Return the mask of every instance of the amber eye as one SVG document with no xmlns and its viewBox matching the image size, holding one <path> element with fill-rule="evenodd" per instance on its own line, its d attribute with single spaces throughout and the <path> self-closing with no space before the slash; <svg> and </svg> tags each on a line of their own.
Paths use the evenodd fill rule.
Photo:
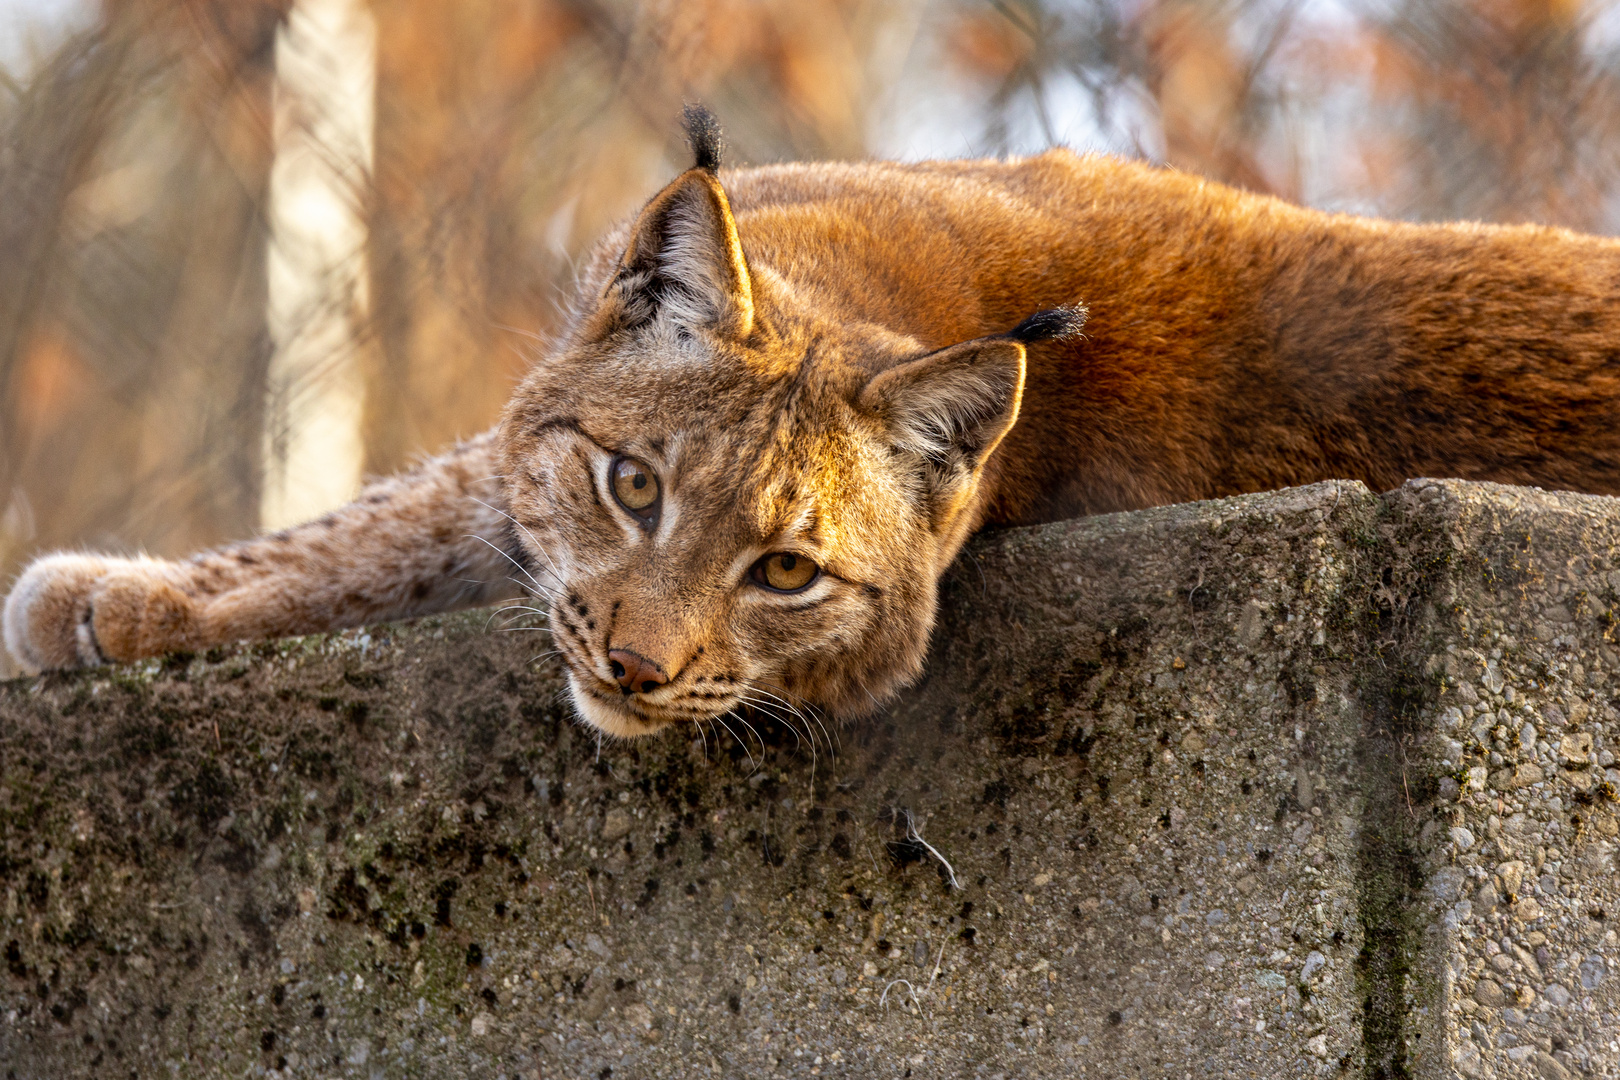
<svg viewBox="0 0 1620 1080">
<path fill-rule="evenodd" d="M 615 460 L 611 470 L 611 484 L 616 498 L 627 510 L 644 519 L 650 518 L 659 499 L 660 491 L 658 481 L 652 470 L 638 460 L 626 457 Z"/>
<path fill-rule="evenodd" d="M 819 575 L 819 567 L 811 559 L 789 553 L 775 553 L 767 556 L 755 565 L 753 573 L 756 582 L 776 591 L 793 592 L 807 587 Z"/>
</svg>

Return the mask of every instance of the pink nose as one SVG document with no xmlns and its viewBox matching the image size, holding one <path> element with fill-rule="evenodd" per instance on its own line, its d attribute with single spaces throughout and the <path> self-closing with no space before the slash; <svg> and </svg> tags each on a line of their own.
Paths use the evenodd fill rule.
<svg viewBox="0 0 1620 1080">
<path fill-rule="evenodd" d="M 647 693 L 669 682 L 668 677 L 657 663 L 631 651 L 615 649 L 608 654 L 614 676 L 626 694 L 638 692 Z"/>
</svg>

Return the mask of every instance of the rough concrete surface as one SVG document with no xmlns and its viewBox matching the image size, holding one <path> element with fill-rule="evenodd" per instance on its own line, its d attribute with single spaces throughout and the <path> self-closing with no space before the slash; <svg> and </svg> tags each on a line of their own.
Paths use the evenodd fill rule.
<svg viewBox="0 0 1620 1080">
<path fill-rule="evenodd" d="M 1426 939 L 1419 967 L 1426 982 L 1406 1023 L 1422 1076 L 1565 1078 L 1620 1075 L 1620 980 L 1609 977 L 1620 958 L 1614 926 L 1620 926 L 1620 890 L 1615 876 L 1617 772 L 1613 750 L 1620 746 L 1620 652 L 1615 641 L 1620 604 L 1620 501 L 1454 482 L 1407 487 L 1390 498 L 1396 516 L 1430 554 L 1404 584 L 1409 663 L 1421 662 L 1422 702 L 1410 712 L 1415 772 L 1435 780 L 1417 813 L 1426 902 L 1420 909 Z"/>
<path fill-rule="evenodd" d="M 1011 531 L 979 538 L 945 581 L 944 614 L 925 680 L 879 717 L 841 727 L 758 716 L 632 744 L 601 744 L 571 721 L 543 631 L 493 632 L 484 613 L 0 685 L 0 1065 L 8 1077 L 1077 1077 L 1561 1077 L 1620 1073 L 1615 878 L 1616 609 L 1620 607 L 1620 500 L 1421 480 L 1381 498 L 1350 482 Z"/>
</svg>

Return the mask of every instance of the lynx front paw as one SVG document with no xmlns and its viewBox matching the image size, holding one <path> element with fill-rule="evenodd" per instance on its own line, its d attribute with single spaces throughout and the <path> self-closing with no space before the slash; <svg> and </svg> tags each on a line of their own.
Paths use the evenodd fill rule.
<svg viewBox="0 0 1620 1080">
<path fill-rule="evenodd" d="M 30 670 L 67 668 L 131 660 L 189 646 L 198 634 L 194 603 L 168 580 L 164 563 L 154 560 L 131 560 L 57 553 L 37 560 L 22 574 L 6 599 L 3 617 L 4 643 L 13 656 Z"/>
</svg>

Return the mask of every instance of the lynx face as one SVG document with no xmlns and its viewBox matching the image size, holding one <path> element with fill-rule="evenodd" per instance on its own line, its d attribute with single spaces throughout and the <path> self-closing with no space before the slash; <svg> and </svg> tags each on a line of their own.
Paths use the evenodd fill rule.
<svg viewBox="0 0 1620 1080">
<path fill-rule="evenodd" d="M 748 267 L 723 190 L 712 171 L 690 170 L 650 203 L 633 228 L 626 251 L 568 341 L 520 388 L 502 422 L 507 501 L 537 589 L 552 600 L 551 626 L 581 715 L 605 732 L 628 737 L 724 714 L 748 703 L 769 710 L 807 702 L 845 715 L 868 711 L 920 670 L 934 616 L 937 579 L 977 521 L 975 497 L 983 464 L 1015 419 L 1024 371 L 1024 347 L 1011 337 L 985 339 L 934 352 L 876 329 L 821 319 L 765 267 Z"/>
<path fill-rule="evenodd" d="M 552 599 L 551 627 L 581 715 L 613 735 L 643 734 L 669 723 L 720 715 L 750 701 L 769 709 L 806 699 L 847 710 L 888 692 L 894 680 L 915 674 L 933 614 L 936 545 L 878 437 L 841 391 L 837 361 L 811 358 L 798 373 L 771 378 L 750 372 L 746 359 L 695 335 L 688 340 L 654 331 L 582 366 L 570 389 L 551 372 L 531 385 L 531 407 L 515 411 L 506 431 L 509 507 L 531 552 L 531 574 Z M 873 652 L 912 659 L 900 670 L 873 661 Z M 597 389 L 623 377 L 634 385 L 604 398 Z"/>
</svg>

